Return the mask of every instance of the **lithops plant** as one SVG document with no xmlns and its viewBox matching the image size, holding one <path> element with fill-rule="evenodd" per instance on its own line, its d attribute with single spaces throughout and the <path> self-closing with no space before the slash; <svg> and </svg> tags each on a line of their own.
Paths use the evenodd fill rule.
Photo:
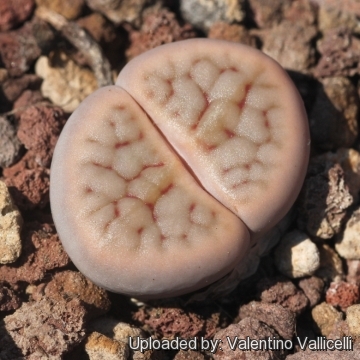
<svg viewBox="0 0 360 360">
<path fill-rule="evenodd" d="M 77 267 L 95 283 L 112 291 L 145 298 L 175 296 L 202 288 L 232 272 L 247 261 L 252 248 L 284 217 L 296 199 L 304 178 L 309 154 L 309 136 L 306 115 L 300 96 L 285 71 L 275 62 L 257 50 L 238 44 L 205 39 L 195 39 L 162 46 L 147 52 L 134 59 L 124 67 L 114 86 L 101 88 L 87 98 L 69 119 L 56 146 L 51 171 L 51 206 L 56 227 L 66 250 Z"/>
</svg>

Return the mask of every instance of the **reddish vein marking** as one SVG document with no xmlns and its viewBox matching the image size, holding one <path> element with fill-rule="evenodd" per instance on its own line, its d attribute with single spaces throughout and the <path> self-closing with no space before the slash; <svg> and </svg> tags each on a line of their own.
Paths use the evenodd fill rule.
<svg viewBox="0 0 360 360">
<path fill-rule="evenodd" d="M 94 166 L 100 167 L 107 170 L 113 170 L 112 166 L 111 165 L 107 166 L 105 166 L 101 164 L 96 162 L 92 162 Z"/>
<path fill-rule="evenodd" d="M 201 120 L 201 119 L 205 113 L 208 108 L 210 104 L 210 100 L 208 95 L 205 93 L 203 93 L 203 96 L 205 100 L 206 104 L 202 111 L 199 114 L 196 120 L 196 122 L 189 128 L 193 131 L 196 130 Z"/>
<path fill-rule="evenodd" d="M 204 142 L 202 142 L 198 141 L 198 142 L 203 149 L 207 152 L 210 152 L 214 150 L 219 146 L 217 145 L 209 145 Z"/>
<path fill-rule="evenodd" d="M 262 113 L 265 119 L 265 124 L 264 122 L 265 127 L 269 129 L 270 127 L 270 123 L 268 117 L 268 112 L 267 110 L 263 110 Z"/>
<path fill-rule="evenodd" d="M 236 134 L 232 131 L 228 129 L 224 129 L 224 131 L 228 138 L 233 138 L 235 135 Z"/>
<path fill-rule="evenodd" d="M 156 222 L 157 222 L 157 217 L 154 212 L 154 204 L 152 203 L 145 203 L 145 204 L 150 210 L 152 214 L 153 221 Z"/>
<path fill-rule="evenodd" d="M 119 210 L 117 201 L 115 201 L 113 202 L 114 206 L 114 214 L 115 218 L 120 217 L 120 210 Z"/>
<path fill-rule="evenodd" d="M 161 193 L 161 195 L 165 195 L 167 193 L 173 188 L 173 184 L 172 183 L 169 185 L 159 193 Z"/>
<path fill-rule="evenodd" d="M 245 94 L 243 98 L 238 104 L 238 106 L 240 109 L 241 111 L 244 108 L 248 94 L 252 86 L 251 84 L 246 84 L 245 87 Z"/>
<path fill-rule="evenodd" d="M 149 168 L 153 168 L 160 167 L 164 166 L 164 163 L 162 162 L 159 163 L 150 165 L 144 165 L 142 170 L 140 171 L 143 171 Z"/>
<path fill-rule="evenodd" d="M 245 185 L 249 183 L 249 180 L 244 180 L 239 183 L 232 185 L 232 187 L 230 188 L 235 189 L 243 185 Z"/>
<path fill-rule="evenodd" d="M 130 141 L 127 141 L 123 142 L 117 142 L 114 147 L 116 148 L 114 149 L 118 149 L 122 147 L 128 146 L 130 143 Z"/>
</svg>

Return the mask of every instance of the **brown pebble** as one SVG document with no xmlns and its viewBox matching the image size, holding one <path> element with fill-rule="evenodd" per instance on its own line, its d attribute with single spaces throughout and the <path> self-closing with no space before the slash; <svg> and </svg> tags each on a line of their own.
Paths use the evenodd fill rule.
<svg viewBox="0 0 360 360">
<path fill-rule="evenodd" d="M 239 315 L 240 319 L 245 319 L 243 318 L 250 317 L 255 318 L 260 321 L 264 323 L 275 330 L 282 338 L 287 339 L 292 339 L 293 335 L 294 335 L 296 322 L 295 315 L 294 313 L 280 305 L 276 304 L 272 304 L 253 301 L 248 304 L 241 306 L 239 311 Z"/>
<path fill-rule="evenodd" d="M 324 287 L 324 281 L 320 278 L 315 276 L 311 276 L 313 277 L 305 278 L 300 280 L 298 285 L 302 290 L 308 299 L 309 300 L 309 304 L 311 308 L 318 304 L 320 302 L 322 295 Z"/>
<path fill-rule="evenodd" d="M 290 281 L 286 280 L 286 278 L 279 277 L 277 278 L 265 278 L 257 283 L 257 287 L 259 296 L 263 302 L 269 303 L 273 303 L 281 305 L 285 308 L 293 312 L 298 315 L 305 310 L 308 305 L 308 301 L 306 297 L 302 291 L 296 288 L 296 286 Z"/>
</svg>

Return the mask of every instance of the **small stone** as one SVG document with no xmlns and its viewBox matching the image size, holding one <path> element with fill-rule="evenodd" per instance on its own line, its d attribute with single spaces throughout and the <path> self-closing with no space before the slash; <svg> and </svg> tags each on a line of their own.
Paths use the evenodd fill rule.
<svg viewBox="0 0 360 360">
<path fill-rule="evenodd" d="M 143 330 L 130 325 L 126 323 L 120 322 L 116 319 L 105 317 L 100 317 L 92 322 L 89 327 L 91 331 L 94 331 L 102 334 L 119 342 L 123 342 L 124 344 L 128 345 L 130 337 L 135 339 L 137 337 L 144 338 L 148 337 Z M 148 350 L 142 353 L 139 351 L 133 350 L 129 348 L 131 357 L 131 359 L 136 360 L 162 360 L 162 351 Z"/>
<path fill-rule="evenodd" d="M 347 260 L 346 264 L 348 269 L 347 276 L 346 278 L 347 282 L 360 285 L 360 260 Z"/>
<path fill-rule="evenodd" d="M 356 88 L 348 78 L 338 76 L 322 79 L 316 88 L 316 94 L 315 101 L 309 115 L 311 137 L 317 147 L 328 150 L 343 147 L 351 147 L 358 136 L 358 126 L 357 121 L 359 110 L 359 98 Z"/>
<path fill-rule="evenodd" d="M 5 81 L 4 82 L 1 87 L 4 95 L 6 99 L 10 102 L 14 102 L 26 89 L 30 89 L 35 90 L 40 89 L 42 79 L 36 75 L 32 74 L 25 74 L 20 77 L 16 78 L 11 78 Z"/>
<path fill-rule="evenodd" d="M 13 314 L 5 317 L 4 322 L 7 333 L 0 335 L 1 340 L 0 345 L 0 358 L 5 359 L 14 359 L 14 357 L 7 357 L 6 354 L 12 353 L 18 348 L 24 356 L 26 354 L 28 359 L 45 359 L 44 354 L 46 354 L 46 358 L 61 359 L 63 355 L 71 350 L 85 338 L 84 324 L 85 310 L 78 299 L 74 299 L 70 301 L 54 302 L 44 299 L 38 302 L 25 303 Z"/>
<path fill-rule="evenodd" d="M 337 311 L 334 307 L 324 302 L 313 308 L 311 313 L 312 317 L 315 322 L 318 329 L 322 335 L 327 337 L 333 330 L 335 324 L 343 319 L 343 316 L 341 312 Z"/>
<path fill-rule="evenodd" d="M 278 304 L 289 310 L 293 312 L 297 315 L 304 311 L 308 304 L 308 300 L 302 291 L 296 288 L 296 286 L 290 281 L 285 278 L 278 277 L 280 278 L 265 278 L 261 280 L 257 283 L 257 287 L 259 294 L 259 296 L 263 302 L 269 303 L 273 303 Z"/>
<path fill-rule="evenodd" d="M 21 301 L 20 299 L 15 293 L 12 289 L 4 284 L 0 283 L 0 312 L 3 311 L 10 311 L 18 309 L 21 305 Z"/>
<path fill-rule="evenodd" d="M 0 3 L 0 32 L 9 30 L 20 24 L 28 18 L 31 14 L 33 10 L 34 6 L 34 0 L 2 0 Z"/>
<path fill-rule="evenodd" d="M 214 0 L 210 1 L 204 0 L 180 0 L 180 10 L 183 18 L 194 26 L 207 32 L 211 26 L 216 22 L 220 21 L 228 23 L 240 22 L 245 18 L 244 5 L 244 0 Z"/>
<path fill-rule="evenodd" d="M 0 279 L 10 284 L 15 284 L 19 282 L 34 283 L 43 279 L 47 271 L 48 271 L 68 265 L 70 261 L 61 244 L 53 226 L 46 224 L 41 224 L 37 222 L 26 222 L 22 234 L 22 242 L 23 248 L 20 256 L 17 262 L 17 266 L 5 265 L 0 266 Z"/>
<path fill-rule="evenodd" d="M 195 351 L 190 350 L 184 351 L 186 350 L 181 350 L 175 355 L 174 360 L 205 360 L 205 356 L 200 353 Z"/>
<path fill-rule="evenodd" d="M 67 117 L 63 110 L 59 107 L 43 105 L 35 105 L 27 108 L 25 111 L 21 113 L 17 135 L 26 148 L 33 151 L 36 155 L 35 160 L 40 166 L 49 167 L 56 142 L 66 121 Z"/>
<path fill-rule="evenodd" d="M 40 91 L 36 90 L 25 90 L 14 103 L 13 105 L 13 109 L 24 109 L 30 106 L 35 105 L 40 102 L 45 102 L 45 100 L 42 95 Z"/>
<path fill-rule="evenodd" d="M 318 244 L 318 249 L 320 253 L 320 268 L 316 271 L 315 275 L 321 278 L 325 281 L 338 281 L 342 279 L 344 275 L 344 272 L 342 262 L 335 250 L 326 244 Z"/>
<path fill-rule="evenodd" d="M 360 346 L 355 345 L 352 351 L 334 350 L 329 350 L 313 351 L 315 350 L 300 351 L 294 354 L 286 356 L 286 360 L 358 360 L 358 355 L 360 350 Z"/>
<path fill-rule="evenodd" d="M 216 22 L 209 28 L 208 38 L 230 41 L 241 43 L 251 46 L 256 47 L 256 38 L 250 34 L 247 29 L 243 26 L 238 24 L 230 24 L 223 22 Z"/>
<path fill-rule="evenodd" d="M 228 336 L 232 342 L 237 338 L 240 339 L 245 339 L 248 337 L 252 340 L 257 340 L 271 338 L 269 339 L 279 338 L 275 331 L 273 330 L 265 324 L 254 318 L 246 317 L 237 324 L 233 324 L 219 331 L 215 334 L 214 339 L 218 339 L 222 341 L 221 346 L 222 350 L 218 349 L 214 355 L 214 360 L 254 360 L 261 359 L 259 360 L 281 359 L 285 356 L 282 350 L 252 350 L 252 351 L 236 349 L 235 351 L 231 349 L 228 343 Z"/>
<path fill-rule="evenodd" d="M 321 278 L 314 276 L 311 277 L 303 279 L 300 280 L 298 285 L 302 290 L 308 299 L 309 300 L 309 304 L 311 308 L 318 304 L 320 302 L 323 292 L 324 286 L 324 282 Z"/>
<path fill-rule="evenodd" d="M 100 13 L 104 15 L 111 21 L 118 26 L 121 23 L 130 23 L 139 26 L 141 21 L 141 15 L 144 9 L 150 4 L 155 1 L 149 0 L 86 0 L 87 5 L 93 10 Z"/>
<path fill-rule="evenodd" d="M 280 305 L 276 304 L 271 304 L 253 301 L 248 304 L 244 305 L 240 307 L 239 316 L 241 320 L 247 317 L 251 317 L 256 319 L 264 323 L 276 331 L 282 338 L 287 339 L 292 339 L 295 332 L 295 327 L 296 323 L 295 314 L 289 310 Z"/>
<path fill-rule="evenodd" d="M 67 270 L 68 271 L 59 272 L 54 275 L 50 282 L 39 285 L 38 289 L 34 292 L 32 297 L 37 300 L 41 299 L 44 296 L 56 302 L 57 301 L 65 300 L 69 301 L 71 299 L 77 298 L 81 300 L 84 307 L 87 309 L 89 318 L 95 318 L 106 313 L 110 308 L 110 301 L 106 291 L 94 284 L 80 273 L 79 272 Z"/>
<path fill-rule="evenodd" d="M 0 264 L 7 264 L 15 262 L 19 257 L 22 249 L 21 232 L 23 221 L 20 213 L 12 200 L 6 184 L 2 181 L 0 181 L 0 255 Z"/>
<path fill-rule="evenodd" d="M 71 112 L 75 110 L 83 99 L 89 95 L 97 89 L 97 82 L 93 73 L 89 70 L 78 66 L 75 62 L 71 60 L 63 53 L 59 53 L 52 56 L 52 63 L 49 58 L 42 56 L 37 60 L 35 67 L 36 74 L 44 79 L 41 88 L 42 95 L 49 98 L 54 104 L 62 107 L 64 111 Z"/>
<path fill-rule="evenodd" d="M 347 222 L 344 231 L 336 237 L 335 247 L 340 256 L 346 259 L 353 260 L 360 260 L 360 244 L 359 240 L 360 232 L 360 208 L 357 208 L 352 214 L 350 218 Z"/>
<path fill-rule="evenodd" d="M 190 24 L 180 25 L 175 16 L 175 14 L 166 9 L 159 9 L 156 7 L 151 7 L 144 14 L 142 24 L 140 30 L 129 29 L 130 32 L 129 37 L 131 42 L 130 46 L 126 51 L 126 56 L 130 59 L 144 52 L 160 45 L 177 41 L 193 38 L 197 35 Z"/>
<path fill-rule="evenodd" d="M 320 256 L 317 247 L 306 234 L 297 230 L 291 232 L 286 234 L 281 240 L 275 251 L 275 264 L 278 270 L 283 274 L 291 278 L 298 278 L 313 275 L 320 265 Z"/>
<path fill-rule="evenodd" d="M 358 202 L 360 189 L 360 153 L 353 149 L 345 148 L 341 148 L 334 152 L 327 152 L 320 155 L 316 156 L 311 159 L 309 171 L 309 175 L 312 176 L 322 172 L 325 168 L 334 166 L 338 162 L 344 170 L 344 175 L 345 183 L 348 188 L 350 193 L 353 198 L 353 202 L 356 203 Z"/>
<path fill-rule="evenodd" d="M 32 24 L 28 22 L 20 29 L 13 31 L 0 33 L 0 57 L 10 75 L 14 77 L 20 76 L 25 73 L 39 56 L 40 56 L 41 52 L 36 40 L 32 33 Z"/>
<path fill-rule="evenodd" d="M 350 306 L 358 303 L 360 299 L 359 286 L 355 284 L 350 284 L 343 281 L 339 282 L 332 282 L 329 288 L 326 293 L 326 302 L 335 307 L 340 307 L 344 311 Z"/>
<path fill-rule="evenodd" d="M 344 171 L 339 163 L 324 162 L 320 163 L 315 160 L 310 161 L 308 174 L 299 197 L 299 206 L 298 227 L 313 236 L 319 237 L 323 239 L 331 239 L 335 234 L 339 233 L 347 212 L 346 211 L 353 203 L 353 199 L 346 184 Z"/>
<path fill-rule="evenodd" d="M 31 150 L 26 152 L 22 158 L 17 163 L 10 167 L 6 168 L 3 169 L 3 175 L 5 179 L 17 176 L 17 175 L 25 170 L 34 169 L 39 167 L 40 166 L 36 163 L 35 158 L 37 154 L 34 154 Z"/>
<path fill-rule="evenodd" d="M 106 57 L 114 69 L 119 69 L 119 65 L 120 67 L 124 61 L 123 51 L 125 44 L 128 40 L 114 25 L 103 16 L 98 13 L 93 13 L 89 15 L 81 18 L 77 20 L 77 24 L 83 28 L 92 36 L 95 41 L 97 41 L 103 50 Z"/>
<path fill-rule="evenodd" d="M 356 305 L 349 306 L 346 310 L 346 322 L 348 325 L 351 336 L 356 337 L 360 337 L 360 304 L 356 304 Z"/>
<path fill-rule="evenodd" d="M 330 29 L 333 29 L 345 26 L 350 29 L 354 32 L 358 34 L 360 33 L 360 26 L 357 17 L 360 13 L 360 8 L 358 3 L 351 0 L 339 2 L 335 0 L 312 0 L 315 2 L 319 3 L 318 24 L 319 28 L 323 33 Z"/>
<path fill-rule="evenodd" d="M 86 353 L 88 354 L 90 360 L 120 360 L 120 359 L 124 360 L 128 359 L 129 353 L 129 347 L 125 344 L 109 338 L 97 332 L 93 332 L 87 339 L 85 346 Z"/>
<path fill-rule="evenodd" d="M 66 18 L 66 19 L 71 20 L 78 18 L 81 14 L 85 4 L 85 0 L 35 0 L 37 5 L 38 6 L 42 6 L 58 13 Z"/>
<path fill-rule="evenodd" d="M 134 337 L 139 336 L 142 338 L 146 338 L 145 332 L 141 329 L 135 327 L 123 322 L 121 322 L 113 318 L 105 317 L 100 317 L 91 322 L 89 326 L 90 330 L 98 332 L 106 336 L 114 339 L 120 341 L 127 343 L 129 336 Z"/>
<path fill-rule="evenodd" d="M 261 28 L 265 27 L 267 28 L 280 23 L 283 19 L 284 15 L 284 9 L 290 8 L 292 0 L 274 0 L 270 2 L 267 0 L 249 0 L 249 4 L 251 11 L 253 19 L 257 25 Z"/>
<path fill-rule="evenodd" d="M 317 42 L 317 47 L 321 55 L 321 57 L 317 64 L 314 74 L 317 77 L 344 76 L 354 76 L 360 72 L 360 39 L 356 38 L 349 27 L 340 27 L 326 31 L 323 38 Z"/>
<path fill-rule="evenodd" d="M 317 30 L 315 26 L 310 25 L 299 22 L 289 21 L 282 22 L 270 31 L 264 33 L 262 51 L 280 63 L 284 68 L 302 72 L 306 72 L 315 62 L 315 49 L 312 44 L 317 34 Z"/>
<path fill-rule="evenodd" d="M 219 318 L 216 316 L 212 316 L 205 319 L 199 315 L 191 311 L 186 311 L 180 308 L 173 307 L 145 308 L 141 307 L 133 316 L 134 320 L 138 321 L 146 325 L 144 329 L 151 333 L 154 333 L 160 337 L 171 338 L 178 336 L 182 338 L 192 338 L 196 336 L 202 336 L 206 338 L 211 338 L 215 333 L 219 324 Z"/>
<path fill-rule="evenodd" d="M 5 182 L 15 203 L 21 211 L 31 210 L 37 208 L 45 208 L 49 203 L 49 184 L 50 186 L 49 175 L 50 171 L 46 168 L 38 168 L 29 170 L 25 170 L 10 178 L 5 178 Z"/>
<path fill-rule="evenodd" d="M 0 116 L 0 167 L 6 168 L 12 165 L 19 159 L 21 147 L 21 144 L 16 134 L 16 130 L 12 123 L 5 117 Z"/>
</svg>

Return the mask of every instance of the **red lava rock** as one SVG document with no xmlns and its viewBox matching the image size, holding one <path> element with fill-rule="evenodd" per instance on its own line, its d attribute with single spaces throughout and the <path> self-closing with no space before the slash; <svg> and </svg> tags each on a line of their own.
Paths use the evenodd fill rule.
<svg viewBox="0 0 360 360">
<path fill-rule="evenodd" d="M 69 270 L 67 271 L 59 272 L 54 275 L 50 282 L 44 284 L 40 284 L 32 295 L 33 299 L 39 300 L 44 296 L 56 302 L 64 300 L 68 301 L 77 298 L 82 301 L 83 306 L 87 309 L 90 320 L 106 313 L 110 308 L 110 301 L 105 290 L 97 286 L 78 272 Z"/>
<path fill-rule="evenodd" d="M 349 28 L 341 27 L 340 28 L 332 29 L 326 32 L 323 39 L 318 44 L 318 49 L 322 56 L 321 57 L 316 67 L 314 75 L 317 77 L 342 76 L 353 76 L 360 73 L 360 40 L 354 36 Z"/>
<path fill-rule="evenodd" d="M 308 299 L 309 300 L 309 304 L 311 308 L 318 304 L 321 300 L 322 295 L 324 287 L 324 281 L 320 278 L 314 276 L 300 280 L 298 285 L 302 290 Z"/>
<path fill-rule="evenodd" d="M 195 351 L 189 350 L 187 351 L 181 350 L 175 355 L 174 360 L 205 360 L 205 356 L 200 353 Z"/>
<path fill-rule="evenodd" d="M 11 78 L 5 81 L 2 85 L 2 90 L 5 97 L 8 101 L 13 102 L 27 89 L 35 90 L 39 89 L 42 81 L 42 79 L 36 75 L 32 74 L 26 74 L 18 78 Z"/>
<path fill-rule="evenodd" d="M 3 176 L 6 178 L 14 177 L 18 175 L 21 172 L 27 169 L 34 169 L 39 167 L 35 160 L 36 154 L 35 154 L 30 150 L 31 151 L 27 151 L 23 157 L 17 163 L 10 167 L 6 168 L 3 169 Z"/>
<path fill-rule="evenodd" d="M 8 118 L 4 117 L 0 117 L 0 168 L 8 167 L 14 164 L 20 156 L 21 144 L 16 134 L 15 127 L 11 123 Z"/>
<path fill-rule="evenodd" d="M 311 160 L 309 165 L 308 174 L 299 197 L 299 208 L 298 225 L 300 229 L 306 231 L 311 235 L 325 239 L 330 239 L 340 231 L 348 209 L 353 204 L 353 198 L 350 193 L 345 180 L 345 174 L 340 164 L 336 163 L 320 161 L 317 163 L 316 158 Z"/>
<path fill-rule="evenodd" d="M 41 224 L 37 222 L 25 222 L 22 234 L 23 246 L 22 252 L 18 260 L 14 263 L 10 265 L 4 265 L 0 266 L 0 281 L 4 281 L 10 284 L 15 284 L 20 281 L 29 283 L 33 283 L 43 279 L 47 271 L 66 266 L 71 262 L 64 250 L 55 231 L 54 227 L 48 224 Z"/>
<path fill-rule="evenodd" d="M 285 8 L 289 8 L 291 4 L 291 0 L 275 0 L 271 2 L 264 0 L 249 0 L 249 4 L 252 14 L 253 19 L 260 28 L 265 27 L 270 27 L 276 24 L 280 23 L 283 18 L 283 12 Z"/>
<path fill-rule="evenodd" d="M 316 23 L 318 10 L 313 0 L 298 0 L 296 1 L 292 1 L 290 7 L 285 7 L 284 12 L 284 18 L 288 20 L 296 22 L 296 21 L 300 21 L 307 24 L 311 25 Z"/>
<path fill-rule="evenodd" d="M 288 281 L 281 277 L 276 278 L 265 278 L 258 282 L 257 287 L 261 300 L 266 303 L 275 303 L 281 305 L 285 308 L 288 309 L 298 315 L 305 310 L 308 305 L 308 301 L 305 295 L 301 290 L 297 289 L 295 285 L 290 281 Z"/>
<path fill-rule="evenodd" d="M 13 105 L 13 109 L 25 108 L 36 104 L 40 102 L 46 101 L 45 100 L 40 91 L 36 90 L 35 91 L 31 90 L 25 90 L 14 103 Z"/>
<path fill-rule="evenodd" d="M 346 308 L 359 302 L 360 298 L 359 287 L 357 284 L 352 284 L 342 281 L 340 282 L 332 282 L 329 288 L 326 293 L 326 302 L 334 306 L 339 306 L 342 310 L 346 310 Z"/>
<path fill-rule="evenodd" d="M 223 22 L 216 22 L 209 28 L 208 38 L 218 39 L 223 40 L 237 42 L 245 44 L 251 46 L 256 47 L 256 38 L 249 34 L 248 30 L 243 26 L 236 24 L 230 24 Z"/>
<path fill-rule="evenodd" d="M 9 30 L 13 28 L 27 19 L 31 14 L 33 10 L 34 4 L 34 0 L 2 0 L 0 3 L 0 31 L 5 31 Z"/>
<path fill-rule="evenodd" d="M 240 339 L 246 339 L 247 336 L 252 340 L 257 340 L 271 338 L 269 339 L 279 338 L 275 331 L 273 330 L 265 324 L 258 320 L 253 318 L 247 317 L 242 320 L 237 324 L 233 324 L 219 331 L 215 334 L 214 339 L 218 339 L 222 340 L 221 346 L 222 350 L 218 349 L 214 356 L 214 360 L 257 360 L 284 359 L 284 352 L 280 350 L 254 350 L 250 351 L 237 349 L 235 351 L 230 349 L 227 336 L 233 342 L 236 336 Z"/>
<path fill-rule="evenodd" d="M 282 338 L 287 339 L 292 339 L 295 332 L 295 327 L 296 323 L 295 314 L 291 311 L 278 304 L 261 303 L 261 302 L 252 301 L 248 304 L 244 305 L 240 307 L 239 315 L 240 319 L 244 319 L 250 317 L 254 318 L 264 323 L 275 330 Z"/>
<path fill-rule="evenodd" d="M 61 359 L 63 355 L 71 350 L 85 338 L 84 323 L 86 312 L 79 299 L 73 299 L 69 301 L 54 302 L 48 299 L 44 299 L 38 302 L 25 303 L 13 314 L 4 318 L 5 329 L 0 329 L 0 359 L 25 359 L 41 359 L 48 358 L 55 359 Z M 16 353 L 16 349 L 21 351 L 22 357 L 12 357 L 12 354 Z"/>
<path fill-rule="evenodd" d="M 0 283 L 0 311 L 8 311 L 15 310 L 19 308 L 21 304 L 21 300 L 11 288 L 2 283 Z"/>
<path fill-rule="evenodd" d="M 329 351 L 331 350 L 325 351 L 313 351 L 309 350 L 305 351 L 300 351 L 294 354 L 286 356 L 286 360 L 358 360 L 360 351 L 360 345 L 355 345 L 353 351 L 347 351 L 337 350 Z"/>
<path fill-rule="evenodd" d="M 280 24 L 273 28 L 271 32 L 265 32 L 263 38 L 263 44 L 262 51 L 280 63 L 284 68 L 302 72 L 306 72 L 315 62 L 315 49 L 312 44 L 317 34 L 317 30 L 315 26 L 300 22 L 294 22 L 290 20 L 281 22 Z"/>
<path fill-rule="evenodd" d="M 43 168 L 38 168 L 19 172 L 14 176 L 9 178 L 5 178 L 5 182 L 14 201 L 21 211 L 27 210 L 31 210 L 35 208 L 44 208 L 49 202 L 49 187 L 50 183 L 49 176 L 50 170 Z"/>
<path fill-rule="evenodd" d="M 27 149 L 31 149 L 36 155 L 35 160 L 39 165 L 48 167 L 50 164 L 54 148 L 58 138 L 67 118 L 64 112 L 61 108 L 55 106 L 39 105 L 33 105 L 21 113 L 18 131 L 17 134 L 20 140 L 25 146 Z"/>
<path fill-rule="evenodd" d="M 18 30 L 5 33 L 0 33 L 0 56 L 6 68 L 11 76 L 20 76 L 26 72 L 37 58 L 41 55 L 41 51 L 34 36 L 31 36 L 32 26 L 30 23 L 26 23 L 23 27 Z"/>
<path fill-rule="evenodd" d="M 175 14 L 165 9 L 160 9 L 154 8 L 145 12 L 142 25 L 139 31 L 129 28 L 128 29 L 131 43 L 126 52 L 127 57 L 130 59 L 146 51 L 163 44 L 196 37 L 196 34 L 191 25 L 187 24 L 181 26 L 175 18 Z"/>
<path fill-rule="evenodd" d="M 141 308 L 134 314 L 133 319 L 145 324 L 149 331 L 159 335 L 160 337 L 171 338 L 178 336 L 185 339 L 197 336 L 203 336 L 210 339 L 216 332 L 219 321 L 215 315 L 205 320 L 195 313 L 185 311 L 179 308 L 167 308 L 153 308 L 147 309 Z"/>
</svg>

